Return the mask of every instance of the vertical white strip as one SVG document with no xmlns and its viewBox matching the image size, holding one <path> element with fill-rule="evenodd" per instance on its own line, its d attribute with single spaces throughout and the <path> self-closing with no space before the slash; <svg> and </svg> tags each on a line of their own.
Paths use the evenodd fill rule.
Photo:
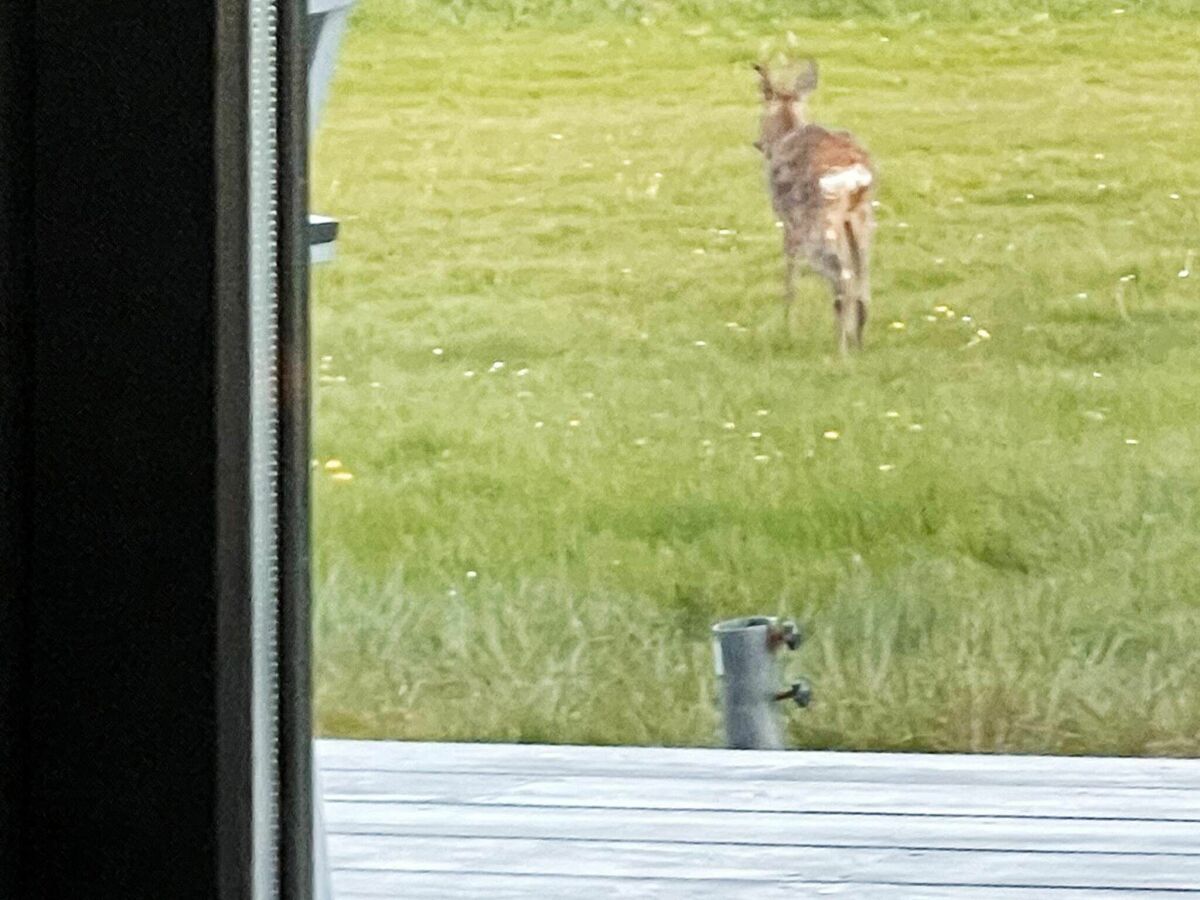
<svg viewBox="0 0 1200 900">
<path fill-rule="evenodd" d="M 279 472 L 277 410 L 278 306 L 277 249 L 277 0 L 250 0 L 250 224 L 250 349 L 252 365 L 250 442 L 252 571 L 251 590 L 253 632 L 253 707 L 252 711 L 254 784 L 253 809 L 254 900 L 275 900 L 279 893 L 278 852 L 278 569 L 277 489 Z"/>
</svg>

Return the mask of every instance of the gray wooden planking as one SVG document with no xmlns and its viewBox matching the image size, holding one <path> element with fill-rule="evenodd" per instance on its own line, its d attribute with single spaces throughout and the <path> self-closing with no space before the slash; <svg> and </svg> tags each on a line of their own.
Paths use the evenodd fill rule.
<svg viewBox="0 0 1200 900">
<path fill-rule="evenodd" d="M 318 741 L 316 758 L 322 774 L 335 897 L 629 897 L 672 898 L 821 896 L 967 898 L 1200 895 L 1200 761 L 724 751 L 720 750 Z"/>
<path fill-rule="evenodd" d="M 906 884 L 898 885 L 866 881 L 841 884 L 807 880 L 781 880 L 775 883 L 753 883 L 725 880 L 681 883 L 670 879 L 640 879 L 498 875 L 486 872 L 457 874 L 449 886 L 445 873 L 352 872 L 343 873 L 337 900 L 359 900 L 403 897 L 412 900 L 440 900 L 444 898 L 487 898 L 491 900 L 524 900 L 534 897 L 544 900 L 678 900 L 725 900 L 732 897 L 753 900 L 801 900 L 808 897 L 842 900 L 985 900 L 1083 900 L 1095 897 L 1146 900 L 1180 900 L 1179 892 L 1041 888 L 1035 890 L 974 885 L 934 886 Z"/>
<path fill-rule="evenodd" d="M 689 843 L 793 846 L 802 843 L 837 846 L 913 847 L 939 849 L 987 849 L 1040 852 L 1050 848 L 1075 853 L 1184 854 L 1200 852 L 1195 823 L 1095 820 L 1039 820 L 1036 829 L 1022 818 L 959 817 L 949 822 L 941 817 L 783 813 L 708 811 L 550 807 L 536 808 L 488 805 L 354 803 L 333 801 L 326 805 L 327 829 L 334 834 L 381 834 L 431 836 L 447 834 L 447 822 L 453 819 L 454 834 L 465 837 L 525 836 L 552 839 L 568 835 L 577 840 L 605 839 L 617 835 L 630 840 Z"/>
</svg>

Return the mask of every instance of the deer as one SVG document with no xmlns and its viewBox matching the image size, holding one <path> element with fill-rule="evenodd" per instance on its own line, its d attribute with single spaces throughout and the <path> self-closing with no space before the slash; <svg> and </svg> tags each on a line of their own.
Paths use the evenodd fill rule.
<svg viewBox="0 0 1200 900">
<path fill-rule="evenodd" d="M 851 346 L 861 350 L 870 302 L 869 257 L 875 224 L 872 201 L 877 177 L 871 157 L 854 136 L 844 131 L 831 131 L 807 120 L 807 100 L 818 85 L 817 63 L 811 60 L 789 88 L 777 86 L 765 65 L 754 65 L 760 79 L 763 103 L 760 138 L 753 144 L 762 154 L 772 208 L 782 224 L 786 270 L 783 305 L 785 329 L 789 327 L 794 300 L 797 267 L 802 257 L 828 282 L 832 293 L 838 346 L 843 358 Z"/>
</svg>

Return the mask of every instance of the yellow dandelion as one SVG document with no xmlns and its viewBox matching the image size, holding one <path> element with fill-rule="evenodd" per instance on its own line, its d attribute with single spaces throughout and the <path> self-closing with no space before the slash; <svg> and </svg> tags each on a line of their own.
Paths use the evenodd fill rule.
<svg viewBox="0 0 1200 900">
<path fill-rule="evenodd" d="M 839 432 L 835 430 L 828 430 L 823 433 L 823 437 L 828 440 L 837 440 L 840 436 Z"/>
<path fill-rule="evenodd" d="M 340 460 L 334 458 L 329 460 L 324 465 L 324 469 L 332 471 L 342 468 L 343 464 Z"/>
<path fill-rule="evenodd" d="M 345 471 L 341 471 L 333 474 L 332 476 L 333 480 L 347 482 L 353 480 L 354 476 L 352 473 Z"/>
</svg>

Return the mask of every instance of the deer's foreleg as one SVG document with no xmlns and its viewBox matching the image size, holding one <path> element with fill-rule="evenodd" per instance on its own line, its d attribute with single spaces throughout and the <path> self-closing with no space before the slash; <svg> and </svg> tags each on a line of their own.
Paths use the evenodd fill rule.
<svg viewBox="0 0 1200 900">
<path fill-rule="evenodd" d="M 797 264 L 793 253 L 785 251 L 785 282 L 783 296 L 783 320 L 785 330 L 790 330 L 791 313 L 795 298 L 795 284 Z"/>
</svg>

